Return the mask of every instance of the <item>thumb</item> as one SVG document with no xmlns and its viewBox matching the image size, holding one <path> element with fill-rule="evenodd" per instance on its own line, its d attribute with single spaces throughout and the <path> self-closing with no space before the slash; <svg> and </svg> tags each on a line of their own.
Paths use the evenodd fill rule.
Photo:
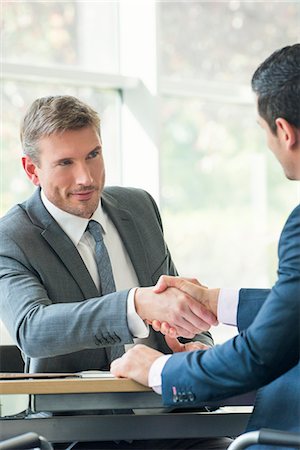
<svg viewBox="0 0 300 450">
<path fill-rule="evenodd" d="M 153 291 L 156 293 L 160 293 L 164 291 L 169 287 L 175 287 L 179 289 L 181 284 L 183 280 L 182 278 L 174 276 L 163 275 L 162 274 L 154 287 L 153 286 Z"/>
<path fill-rule="evenodd" d="M 156 293 L 160 293 L 166 290 L 168 286 L 168 284 L 164 275 L 162 275 L 157 282 L 157 284 L 153 287 L 153 291 Z"/>
<path fill-rule="evenodd" d="M 171 337 L 169 335 L 165 335 L 165 340 L 170 349 L 175 353 L 184 351 L 185 347 L 183 344 L 181 344 L 177 338 Z"/>
</svg>

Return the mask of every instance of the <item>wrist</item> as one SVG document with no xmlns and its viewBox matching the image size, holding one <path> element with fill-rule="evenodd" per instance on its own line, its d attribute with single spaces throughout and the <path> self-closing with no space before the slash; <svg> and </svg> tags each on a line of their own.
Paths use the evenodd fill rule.
<svg viewBox="0 0 300 450">
<path fill-rule="evenodd" d="M 218 300 L 219 298 L 220 288 L 214 288 L 212 289 L 208 289 L 208 306 L 207 304 L 208 309 L 215 315 L 216 318 L 218 315 Z"/>
<path fill-rule="evenodd" d="M 145 303 L 143 293 L 145 290 L 144 288 L 138 288 L 135 290 L 134 297 L 134 303 L 136 312 L 142 320 L 146 320 L 147 318 L 144 309 L 145 309 L 144 306 Z"/>
</svg>

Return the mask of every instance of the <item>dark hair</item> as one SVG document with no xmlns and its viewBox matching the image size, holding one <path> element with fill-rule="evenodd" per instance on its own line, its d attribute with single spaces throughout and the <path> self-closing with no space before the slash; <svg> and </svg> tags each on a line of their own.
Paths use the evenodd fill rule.
<svg viewBox="0 0 300 450">
<path fill-rule="evenodd" d="M 38 143 L 41 138 L 59 132 L 63 132 L 69 130 L 74 130 L 89 126 L 93 126 L 100 137 L 100 120 L 98 114 L 89 106 L 80 100 L 72 96 L 63 95 L 65 96 L 51 96 L 39 98 L 34 101 L 28 110 L 21 125 L 21 140 L 24 154 L 30 156 L 33 162 L 38 163 L 39 159 L 39 152 Z"/>
<path fill-rule="evenodd" d="M 258 98 L 258 111 L 261 117 L 264 118 L 275 135 L 276 133 L 276 125 L 275 120 L 280 117 L 285 119 L 293 126 L 300 128 L 300 44 L 295 44 L 283 48 L 276 51 L 261 64 L 255 72 L 252 78 L 252 88 Z"/>
</svg>

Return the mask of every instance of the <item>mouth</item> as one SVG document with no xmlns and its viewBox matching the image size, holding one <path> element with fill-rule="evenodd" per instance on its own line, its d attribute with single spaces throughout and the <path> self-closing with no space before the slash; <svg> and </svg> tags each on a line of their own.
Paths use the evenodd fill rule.
<svg viewBox="0 0 300 450">
<path fill-rule="evenodd" d="M 97 190 L 93 189 L 92 190 L 76 192 L 74 192 L 70 195 L 74 196 L 72 197 L 80 201 L 86 201 L 90 200 L 96 191 Z"/>
</svg>

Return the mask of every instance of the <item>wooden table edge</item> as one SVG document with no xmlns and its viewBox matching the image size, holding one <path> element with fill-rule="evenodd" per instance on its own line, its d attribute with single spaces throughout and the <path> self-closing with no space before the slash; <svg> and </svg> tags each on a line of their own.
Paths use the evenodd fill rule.
<svg viewBox="0 0 300 450">
<path fill-rule="evenodd" d="M 152 391 L 151 389 L 129 379 L 112 378 L 108 379 L 85 378 L 69 378 L 63 379 L 59 378 L 43 379 L 9 380 L 0 380 L 0 394 L 41 394 L 86 393 L 131 392 L 143 392 Z"/>
</svg>

